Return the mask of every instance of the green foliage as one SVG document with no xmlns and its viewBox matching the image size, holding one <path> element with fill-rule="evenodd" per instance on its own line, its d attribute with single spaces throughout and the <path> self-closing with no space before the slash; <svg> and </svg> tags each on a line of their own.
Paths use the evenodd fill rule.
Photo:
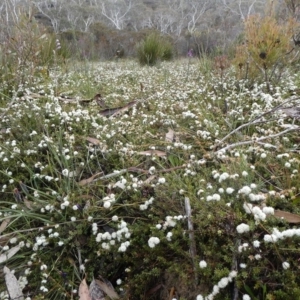
<svg viewBox="0 0 300 300">
<path fill-rule="evenodd" d="M 152 66 L 156 64 L 159 60 L 171 60 L 173 56 L 173 48 L 170 42 L 164 39 L 163 37 L 156 33 L 151 33 L 141 42 L 137 45 L 137 54 L 139 62 L 142 65 L 147 65 Z"/>
<path fill-rule="evenodd" d="M 236 48 L 236 53 L 234 61 L 239 78 L 245 78 L 250 80 L 251 82 L 260 80 L 266 83 L 268 92 L 270 89 L 270 83 L 277 83 L 282 77 L 283 72 L 294 62 L 297 57 L 294 47 L 291 42 L 294 33 L 299 25 L 293 18 L 281 22 L 276 16 L 273 2 L 266 5 L 267 14 L 263 16 L 257 15 L 250 16 L 245 23 L 245 30 L 243 43 L 238 45 Z"/>
<path fill-rule="evenodd" d="M 298 227 L 270 214 L 261 220 L 252 213 L 246 213 L 244 203 L 252 204 L 257 210 L 267 206 L 297 214 L 300 213 L 298 204 L 300 164 L 296 147 L 298 132 L 281 133 L 281 125 L 268 110 L 282 101 L 280 97 L 271 97 L 268 104 L 244 86 L 236 87 L 236 79 L 228 73 L 226 57 L 219 56 L 213 61 L 219 72 L 212 72 L 209 78 L 199 74 L 199 64 L 190 64 L 189 81 L 178 80 L 186 73 L 187 60 L 161 63 L 162 68 L 142 68 L 134 61 L 103 62 L 98 64 L 72 64 L 67 73 L 58 66 L 49 78 L 35 76 L 33 85 L 25 82 L 12 106 L 3 104 L 0 138 L 0 188 L 1 198 L 0 219 L 1 229 L 6 219 L 10 222 L 0 235 L 1 255 L 17 244 L 21 247 L 18 253 L 3 263 L 13 270 L 17 278 L 24 275 L 27 281 L 24 292 L 34 299 L 78 299 L 78 290 L 81 280 L 86 277 L 88 283 L 99 275 L 110 280 L 122 299 L 168 299 L 171 295 L 177 299 L 196 299 L 198 293 L 206 297 L 214 291 L 216 300 L 231 299 L 233 290 L 237 291 L 240 298 L 246 293 L 258 299 L 298 299 L 300 291 L 298 260 L 299 236 L 286 237 L 274 243 L 264 241 L 264 237 L 273 233 L 274 228 L 281 232 Z M 96 101 L 85 103 L 79 99 L 91 99 L 100 89 L 106 106 L 112 109 L 122 108 L 117 116 L 104 117 Z M 277 93 L 285 97 L 286 89 L 295 85 L 296 75 L 277 87 Z M 188 227 L 186 199 L 190 201 L 192 229 Z M 263 122 L 245 126 L 260 114 L 264 114 Z M 239 233 L 236 227 L 242 223 L 249 225 L 249 231 Z M 130 100 L 143 98 L 139 103 L 127 110 L 126 105 Z M 5 291 L 5 281 L 0 277 L 0 293 Z M 227 113 L 222 112 L 223 100 L 227 100 Z M 142 92 L 139 83 L 142 78 L 146 78 Z M 263 93 L 264 86 L 257 85 L 257 93 Z M 248 194 L 241 191 L 246 186 L 252 191 Z M 71 98 L 57 97 L 57 91 Z M 284 269 L 282 262 L 288 262 L 291 267 Z M 233 270 L 237 272 L 236 277 L 228 277 Z M 259 247 L 254 246 L 253 241 L 260 241 Z M 198 264 L 204 259 L 206 266 Z M 155 238 L 156 244 L 151 243 L 151 238 Z M 276 110 L 281 121 L 283 116 Z M 285 119 L 286 125 L 293 121 Z"/>
<path fill-rule="evenodd" d="M 35 76 L 47 77 L 49 74 L 50 67 L 54 65 L 62 65 L 69 54 L 65 46 L 58 41 L 56 36 L 50 33 L 44 28 L 36 22 L 34 18 L 23 15 L 19 20 L 11 29 L 10 36 L 0 45 L 0 66 L 1 70 L 0 83 L 9 87 L 9 88 L 14 87 L 16 88 L 26 82 L 33 82 Z"/>
</svg>

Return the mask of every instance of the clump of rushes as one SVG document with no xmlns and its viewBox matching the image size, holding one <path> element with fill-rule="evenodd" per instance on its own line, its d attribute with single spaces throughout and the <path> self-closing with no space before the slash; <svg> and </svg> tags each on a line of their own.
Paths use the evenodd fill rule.
<svg viewBox="0 0 300 300">
<path fill-rule="evenodd" d="M 161 34 L 155 33 L 151 33 L 142 41 L 137 45 L 137 54 L 139 62 L 142 65 L 154 66 L 159 60 L 171 60 L 173 57 L 173 48 L 170 42 L 160 35 Z"/>
<path fill-rule="evenodd" d="M 10 29 L 10 33 L 1 45 L 0 48 L 1 53 L 0 60 L 1 75 L 0 78 L 0 84 L 5 84 L 16 89 L 25 83 L 33 83 L 34 79 L 41 76 L 47 78 L 49 74 L 51 66 L 55 65 L 63 64 L 68 55 L 68 52 L 65 46 L 61 44 L 56 36 L 48 32 L 41 24 L 37 23 L 32 15 L 21 15 L 16 23 Z"/>
</svg>

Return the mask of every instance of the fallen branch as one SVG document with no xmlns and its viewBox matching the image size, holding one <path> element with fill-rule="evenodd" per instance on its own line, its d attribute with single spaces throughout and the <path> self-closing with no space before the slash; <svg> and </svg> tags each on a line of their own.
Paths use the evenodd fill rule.
<svg viewBox="0 0 300 300">
<path fill-rule="evenodd" d="M 279 109 L 286 104 L 293 101 L 298 100 L 300 99 L 300 97 L 296 98 L 290 98 L 282 103 L 278 105 L 272 109 L 258 116 L 252 120 L 247 123 L 243 124 L 232 131 L 228 134 L 215 145 L 215 149 L 227 139 L 232 135 L 238 131 L 246 127 L 260 123 L 265 123 L 266 121 L 267 120 L 262 120 L 263 117 L 274 112 Z"/>
<path fill-rule="evenodd" d="M 227 146 L 217 151 L 217 152 L 222 151 L 226 151 L 229 149 L 234 148 L 239 146 L 244 145 L 255 143 L 258 143 L 262 141 L 267 139 L 271 139 L 285 134 L 292 131 L 300 130 L 300 127 L 295 125 L 291 125 L 291 127 L 283 131 L 276 134 L 271 135 L 264 137 L 258 138 L 254 140 L 251 140 L 234 143 Z"/>
</svg>

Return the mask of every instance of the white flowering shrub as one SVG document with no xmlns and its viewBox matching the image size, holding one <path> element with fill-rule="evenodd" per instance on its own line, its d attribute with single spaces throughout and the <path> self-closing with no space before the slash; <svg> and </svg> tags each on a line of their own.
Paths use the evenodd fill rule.
<svg viewBox="0 0 300 300">
<path fill-rule="evenodd" d="M 3 97 L 9 87 L 6 82 L 0 84 L 1 127 L 0 132 L 0 225 L 0 256 L 9 257 L 9 250 L 18 248 L 17 253 L 0 264 L 11 269 L 22 284 L 24 295 L 30 299 L 77 299 L 80 281 L 86 276 L 87 282 L 100 275 L 111 281 L 122 299 L 168 299 L 174 286 L 173 299 L 230 299 L 233 294 L 242 299 L 296 299 L 300 298 L 298 258 L 299 230 L 297 219 L 299 212 L 299 195 L 298 120 L 292 120 L 276 107 L 289 100 L 288 105 L 299 105 L 298 97 L 286 99 L 299 83 L 298 75 L 291 75 L 267 95 L 264 85 L 256 85 L 250 90 L 240 81 L 238 90 L 230 69 L 222 74 L 224 82 L 220 84 L 220 76 L 212 74 L 209 81 L 199 73 L 198 64 L 190 64 L 188 81 L 178 80 L 186 74 L 186 61 L 163 62 L 159 68 L 141 68 L 132 61 L 106 62 L 88 65 L 88 69 L 80 70 L 74 63 L 66 73 L 58 67 L 50 72 L 48 79 L 35 78 L 33 83 L 25 83 Z M 106 106 L 110 108 L 124 107 L 118 116 L 102 116 L 103 110 L 94 100 L 87 104 L 78 100 L 94 97 L 101 89 Z M 294 222 L 278 217 L 278 211 L 292 214 Z M 5 299 L 6 289 L 4 281 L 0 278 L 0 299 Z M 130 109 L 125 109 L 127 103 L 136 99 L 143 99 Z M 11 93 L 16 95 L 9 107 L 6 99 Z M 139 83 L 142 79 L 145 88 L 141 91 Z"/>
</svg>

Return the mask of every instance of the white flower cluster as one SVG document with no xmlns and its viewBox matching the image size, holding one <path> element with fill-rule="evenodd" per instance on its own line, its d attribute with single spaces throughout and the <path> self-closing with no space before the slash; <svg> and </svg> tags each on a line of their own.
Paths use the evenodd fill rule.
<svg viewBox="0 0 300 300">
<path fill-rule="evenodd" d="M 196 114 L 195 114 L 190 111 L 184 111 L 186 112 L 182 112 L 183 119 L 184 118 L 196 118 Z"/>
<path fill-rule="evenodd" d="M 148 241 L 148 244 L 150 248 L 153 248 L 160 243 L 160 239 L 157 237 L 150 237 Z"/>
<path fill-rule="evenodd" d="M 199 263 L 199 267 L 202 269 L 207 267 L 207 262 L 203 260 L 202 259 Z"/>
<path fill-rule="evenodd" d="M 93 235 L 96 235 L 98 231 L 98 227 L 97 223 L 93 223 L 92 225 L 92 229 Z"/>
<path fill-rule="evenodd" d="M 145 203 L 140 205 L 140 210 L 147 210 L 149 205 L 151 205 L 153 203 L 154 199 L 152 196 L 150 199 L 144 202 Z"/>
<path fill-rule="evenodd" d="M 215 193 L 215 194 L 207 196 L 206 201 L 209 201 L 207 202 L 212 201 L 220 201 L 221 200 L 221 196 L 220 195 Z"/>
<path fill-rule="evenodd" d="M 67 200 L 69 199 L 67 195 L 66 197 L 63 198 L 64 202 L 62 202 L 60 206 L 62 210 L 69 206 L 70 204 L 71 203 Z"/>
<path fill-rule="evenodd" d="M 122 220 L 118 226 L 119 229 L 117 231 L 111 232 L 98 233 L 96 237 L 96 242 L 100 243 L 101 242 L 102 242 L 101 247 L 104 249 L 109 250 L 112 246 L 116 244 L 116 241 L 120 242 L 121 240 L 125 239 L 129 239 L 131 235 L 127 226 L 126 222 Z M 130 244 L 129 240 L 124 242 L 122 243 L 121 244 L 118 250 L 118 251 L 125 252 Z M 94 229 L 93 228 L 93 233 L 96 234 L 96 228 L 97 224 L 95 223 L 96 225 L 92 225 Z"/>
<path fill-rule="evenodd" d="M 247 250 L 249 246 L 249 244 L 247 243 L 243 243 L 242 245 L 238 247 L 238 252 L 240 252 L 240 253 Z"/>
<path fill-rule="evenodd" d="M 177 221 L 179 221 L 185 218 L 184 216 L 180 215 L 176 216 L 173 216 L 175 217 L 169 216 L 168 216 L 164 219 L 166 220 L 163 224 L 163 228 L 164 230 L 169 227 L 175 227 Z"/>
<path fill-rule="evenodd" d="M 249 225 L 245 224 L 246 223 L 242 223 L 236 227 L 237 232 L 241 234 L 249 231 L 250 229 Z"/>
<path fill-rule="evenodd" d="M 274 215 L 274 208 L 270 207 L 264 207 L 261 209 L 260 207 L 256 206 L 254 206 L 250 203 L 245 202 L 243 205 L 243 207 L 246 213 L 249 214 L 253 214 L 254 218 L 258 224 L 261 221 L 265 221 L 267 215 Z"/>
<path fill-rule="evenodd" d="M 281 232 L 276 228 L 273 228 L 273 231 L 271 235 L 268 234 L 264 235 L 264 241 L 267 243 L 275 243 L 279 241 L 279 240 L 283 240 L 290 237 L 297 236 L 299 237 L 300 235 L 300 229 L 288 229 Z"/>
<path fill-rule="evenodd" d="M 109 209 L 114 202 L 115 204 L 116 199 L 115 198 L 115 194 L 112 193 L 103 198 L 103 207 L 108 209 L 108 207 Z"/>
<path fill-rule="evenodd" d="M 40 246 L 44 246 L 48 245 L 49 242 L 47 240 L 45 235 L 40 235 L 42 236 L 38 236 L 34 239 L 36 239 L 36 241 L 33 246 L 33 251 L 37 251 L 39 247 Z"/>
<path fill-rule="evenodd" d="M 213 300 L 216 295 L 219 294 L 220 290 L 221 289 L 225 288 L 237 275 L 237 272 L 235 271 L 231 271 L 228 276 L 229 277 L 223 277 L 218 283 L 218 284 L 213 286 L 213 290 L 212 293 L 205 297 L 201 296 L 203 295 L 198 295 L 196 299 L 197 300 Z"/>
</svg>

